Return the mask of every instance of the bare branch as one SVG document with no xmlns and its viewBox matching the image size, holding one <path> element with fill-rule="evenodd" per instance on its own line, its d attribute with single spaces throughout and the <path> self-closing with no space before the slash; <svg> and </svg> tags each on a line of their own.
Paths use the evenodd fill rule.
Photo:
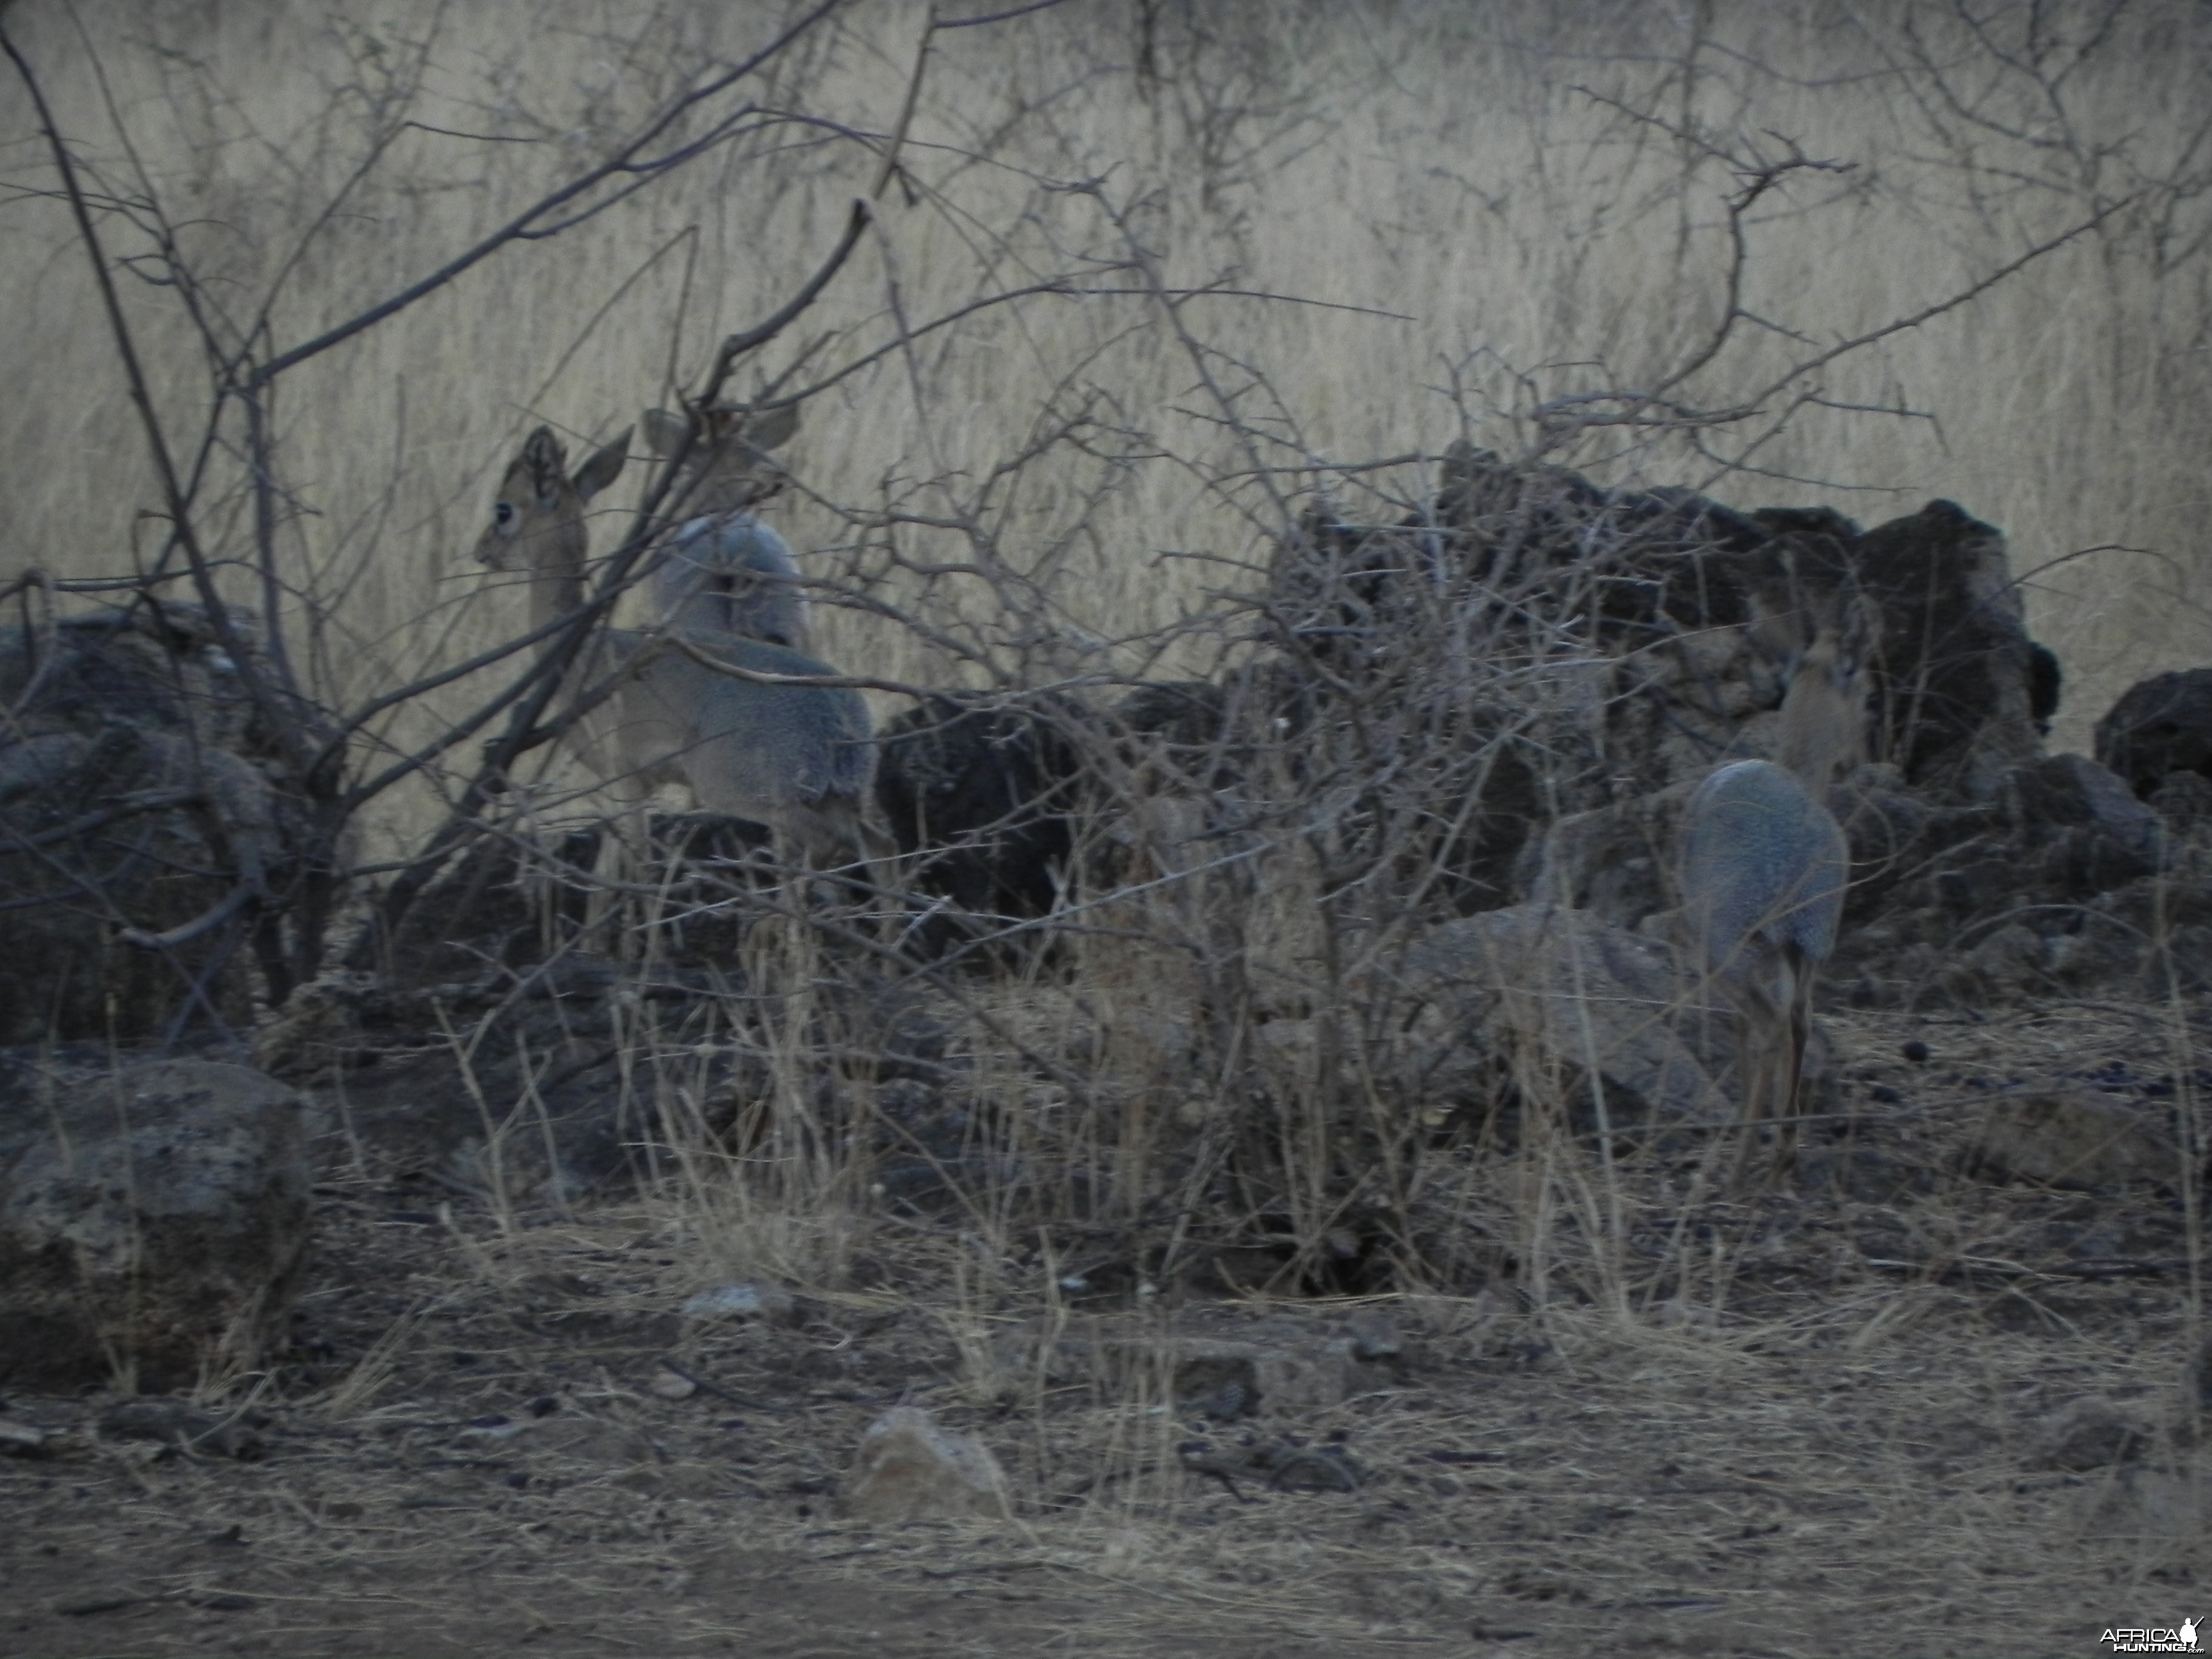
<svg viewBox="0 0 2212 1659">
<path fill-rule="evenodd" d="M 845 2 L 823 0 L 750 58 L 673 100 L 606 161 L 542 198 L 494 232 L 407 288 L 331 329 L 260 364 L 247 382 L 258 386 L 415 304 L 511 242 L 543 232 L 541 222 L 611 178 L 627 173 L 659 173 L 701 152 L 691 145 L 658 161 L 641 162 L 635 158 L 686 113 L 748 77 Z M 727 118 L 716 132 L 726 137 L 730 125 Z"/>
<path fill-rule="evenodd" d="M 98 288 L 129 389 L 160 478 L 171 517 L 172 533 L 184 550 L 198 593 L 217 640 L 232 659 L 251 698 L 267 720 L 289 763 L 304 773 L 307 750 L 294 702 L 275 692 L 266 683 L 215 586 L 209 562 L 197 538 L 191 509 L 149 391 L 134 337 L 123 313 L 99 236 L 66 143 L 62 138 L 38 78 L 0 21 L 0 46 L 16 69 L 38 111 L 41 133 L 60 176 Z"/>
</svg>

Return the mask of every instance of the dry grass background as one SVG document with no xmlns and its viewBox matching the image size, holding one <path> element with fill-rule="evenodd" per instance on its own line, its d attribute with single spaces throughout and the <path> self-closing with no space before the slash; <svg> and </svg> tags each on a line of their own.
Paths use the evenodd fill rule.
<svg viewBox="0 0 2212 1659">
<path fill-rule="evenodd" d="M 2208 501 L 2198 420 L 2211 387 L 2203 143 L 2212 92 L 2212 19 L 2182 3 L 1997 9 L 1978 30 L 1963 10 L 1883 4 L 1273 7 L 1077 3 L 934 39 L 898 189 L 854 262 L 758 372 L 781 371 L 816 339 L 800 386 L 974 300 L 1057 276 L 1128 295 L 1030 298 L 924 336 L 811 399 L 783 522 L 817 574 L 913 600 L 890 559 L 999 561 L 1046 578 L 1047 608 L 1008 617 L 1001 583 L 939 578 L 921 609 L 981 655 L 1034 678 L 1097 664 L 1097 641 L 1124 671 L 1147 665 L 1144 638 L 1233 587 L 1302 489 L 1419 498 L 1419 465 L 1337 476 L 1332 467 L 1438 450 L 1466 428 L 1496 448 L 1523 448 L 1533 403 L 1599 388 L 1646 386 L 1692 355 L 1723 306 L 1729 153 L 1802 151 L 1851 170 L 1796 174 L 1751 216 L 1744 309 L 1758 319 L 1680 391 L 1704 409 L 1732 407 L 1811 350 L 1915 314 L 2118 202 L 2097 228 L 1960 307 L 1829 365 L 1690 448 L 1591 432 L 1561 454 L 1609 481 L 1700 483 L 1739 506 L 1826 501 L 1869 520 L 1947 495 L 2009 532 L 2034 623 L 2072 676 L 2059 739 L 2086 748 L 2089 723 L 2137 675 L 2206 654 L 2196 540 Z M 423 301 L 286 376 L 277 400 L 286 576 L 319 617 L 320 683 L 349 703 L 519 630 L 520 601 L 492 591 L 467 556 L 499 470 L 530 423 L 602 438 L 699 373 L 715 340 L 770 312 L 823 258 L 897 112 L 926 16 L 918 6 L 860 4 L 835 12 L 777 61 L 753 95 L 778 118 L 559 237 L 513 246 Z M 396 291 L 597 155 L 702 65 L 757 46 L 798 9 L 566 3 L 538 5 L 18 5 L 8 22 L 100 182 L 122 197 L 158 194 L 180 246 L 234 320 L 264 301 L 280 349 Z M 5 88 L 4 349 L 14 393 L 0 409 L 0 572 L 118 573 L 158 540 L 153 484 L 87 275 L 14 79 Z M 169 288 L 125 284 L 165 416 L 188 447 L 207 407 L 207 368 Z M 830 660 L 916 683 L 974 678 L 905 628 L 848 611 L 824 630 Z M 246 550 L 237 468 L 218 454 L 208 485 L 231 554 Z M 1182 305 L 1178 333 L 1143 289 L 1230 289 Z M 1094 423 L 1003 474 L 1082 407 Z M 403 740 L 459 692 L 386 725 Z M 111 216 L 116 253 L 149 246 Z M 1169 660 L 1206 666 L 1188 637 Z"/>
</svg>

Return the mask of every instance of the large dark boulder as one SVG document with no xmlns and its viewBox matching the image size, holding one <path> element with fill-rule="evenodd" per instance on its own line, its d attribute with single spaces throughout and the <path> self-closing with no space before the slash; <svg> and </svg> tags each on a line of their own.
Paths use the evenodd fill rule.
<svg viewBox="0 0 2212 1659">
<path fill-rule="evenodd" d="M 245 1066 L 182 1058 L 124 1066 L 0 1058 L 0 1384 L 55 1389 L 118 1382 L 161 1390 L 255 1366 L 283 1331 L 309 1238 L 309 1177 L 301 1098 L 289 1088 Z"/>
<path fill-rule="evenodd" d="M 2122 778 L 2138 797 L 2148 798 L 2172 772 L 2186 772 L 2212 780 L 2212 669 L 2199 668 L 2163 673 L 2139 682 L 2121 696 L 2095 726 L 2094 741 L 2096 760 Z"/>
<path fill-rule="evenodd" d="M 2081 755 L 2061 753 L 2010 769 L 1989 803 L 1933 810 L 1913 796 L 1875 786 L 1854 789 L 1845 817 L 1855 854 L 1855 881 L 1842 956 L 1844 973 L 1867 975 L 1865 988 L 1915 998 L 1984 1002 L 2002 994 L 2083 990 L 2100 986 L 2162 994 L 2161 975 L 2174 970 L 2191 987 L 2203 979 L 2203 889 L 2176 865 L 2173 831 L 2113 773 Z"/>
<path fill-rule="evenodd" d="M 272 921 L 307 864 L 309 814 L 298 793 L 279 781 L 276 740 L 242 688 L 239 667 L 196 607 L 144 603 L 0 634 L 0 1044 L 167 1036 L 180 1025 L 213 1016 L 237 1028 L 251 1018 L 251 967 L 259 960 L 280 996 L 284 958 Z"/>
<path fill-rule="evenodd" d="M 2057 659 L 2028 639 L 2002 533 L 1944 500 L 1869 530 L 1826 508 L 1735 509 L 1687 489 L 1607 490 L 1556 465 L 1513 462 L 1461 444 L 1442 459 L 1442 486 L 1429 508 L 1389 525 L 1349 523 L 1328 501 L 1317 502 L 1276 550 L 1261 607 L 1265 626 L 1326 685 L 1401 709 L 1430 701 L 1443 717 L 1491 694 L 1528 709 L 1577 652 L 1611 679 L 1557 712 L 1540 711 L 1527 734 L 1551 762 L 1546 781 L 1559 813 L 1586 811 L 1696 776 L 1721 759 L 1759 750 L 1743 729 L 1778 704 L 1790 660 L 1842 605 L 1868 607 L 1878 616 L 1880 641 L 1869 678 L 1870 758 L 1895 764 L 1908 785 L 1953 801 L 1989 799 L 2010 769 L 2035 759 L 2057 694 Z"/>
<path fill-rule="evenodd" d="M 1881 607 L 1881 640 L 1875 671 L 1874 757 L 1895 763 L 1909 784 L 1955 799 L 1990 799 L 2013 769 L 2033 762 L 2042 752 L 2039 708 L 2056 707 L 2056 662 L 2030 641 L 2002 532 L 1939 499 L 1916 514 L 1876 526 L 1843 549 L 1850 579 Z"/>
<path fill-rule="evenodd" d="M 443 981 L 468 981 L 531 966 L 575 949 L 586 924 L 592 875 L 605 830 L 597 826 L 543 839 L 501 823 L 474 839 L 404 914 L 396 931 L 386 930 L 380 918 L 361 932 L 350 950 L 348 966 L 373 971 L 391 986 L 412 988 Z"/>
<path fill-rule="evenodd" d="M 913 857 L 906 878 L 910 889 L 951 902 L 933 921 L 931 942 L 939 947 L 992 927 L 994 919 L 1036 917 L 1050 911 L 1063 883 L 1074 840 L 1073 819 L 1083 768 L 1074 736 L 1090 717 L 1063 697 L 945 691 L 932 695 L 883 729 L 875 787 L 878 808 L 902 854 Z"/>
</svg>

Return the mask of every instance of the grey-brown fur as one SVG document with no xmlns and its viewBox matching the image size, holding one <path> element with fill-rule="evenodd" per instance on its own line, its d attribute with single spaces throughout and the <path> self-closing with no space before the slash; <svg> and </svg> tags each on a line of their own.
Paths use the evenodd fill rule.
<svg viewBox="0 0 2212 1659">
<path fill-rule="evenodd" d="M 1708 985 L 1717 987 L 1735 1009 L 1742 1074 L 1744 1135 L 1738 1162 L 1747 1157 L 1764 1115 L 1778 1120 L 1778 1164 L 1792 1152 L 1816 973 L 1834 951 L 1850 865 L 1848 840 L 1826 803 L 1837 779 L 1863 757 L 1866 713 L 1863 669 L 1872 653 L 1875 626 L 1869 609 L 1854 604 L 1828 610 L 1813 641 L 1796 661 L 1782 708 L 1774 760 L 1742 760 L 1717 769 L 1698 787 L 1684 809 L 1679 875 L 1695 958 Z"/>
<path fill-rule="evenodd" d="M 663 781 L 683 781 L 704 810 L 763 823 L 797 841 L 814 861 L 859 860 L 868 852 L 862 812 L 872 774 L 874 752 L 866 702 L 850 689 L 762 682 L 744 676 L 831 677 L 836 671 L 810 657 L 766 641 L 679 625 L 663 633 L 608 629 L 579 664 L 574 684 L 586 688 L 618 675 L 617 689 L 572 728 L 565 741 L 581 760 L 633 807 Z M 488 566 L 526 574 L 533 628 L 571 612 L 582 603 L 587 538 L 584 508 L 622 470 L 620 442 L 599 451 L 569 476 L 561 445 L 543 426 L 532 433 L 502 481 L 492 522 L 478 542 L 477 557 Z M 715 663 L 744 671 L 735 675 L 717 671 Z"/>
</svg>

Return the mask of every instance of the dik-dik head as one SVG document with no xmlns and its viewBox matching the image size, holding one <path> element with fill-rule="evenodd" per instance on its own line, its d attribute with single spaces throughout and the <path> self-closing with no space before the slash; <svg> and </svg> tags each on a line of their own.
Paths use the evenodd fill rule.
<svg viewBox="0 0 2212 1659">
<path fill-rule="evenodd" d="M 1867 757 L 1869 672 L 1880 638 L 1880 612 L 1863 595 L 1833 595 L 1812 611 L 1813 637 L 1796 656 L 1781 711 L 1774 758 L 1820 798 Z"/>
<path fill-rule="evenodd" d="M 540 425 L 529 434 L 501 483 L 489 523 L 475 549 L 479 562 L 501 571 L 526 571 L 580 580 L 588 545 L 584 509 L 590 501 L 613 482 L 624 465 L 630 428 L 590 456 L 571 477 L 567 471 L 564 448 L 548 427 Z"/>
<path fill-rule="evenodd" d="M 789 441 L 800 425 L 798 405 L 787 404 L 761 412 L 715 404 L 677 416 L 658 409 L 645 411 L 642 422 L 647 441 L 656 455 L 666 459 L 685 453 L 684 462 L 668 499 L 669 512 L 684 519 L 747 511 L 779 492 L 789 476 L 771 453 Z"/>
</svg>

